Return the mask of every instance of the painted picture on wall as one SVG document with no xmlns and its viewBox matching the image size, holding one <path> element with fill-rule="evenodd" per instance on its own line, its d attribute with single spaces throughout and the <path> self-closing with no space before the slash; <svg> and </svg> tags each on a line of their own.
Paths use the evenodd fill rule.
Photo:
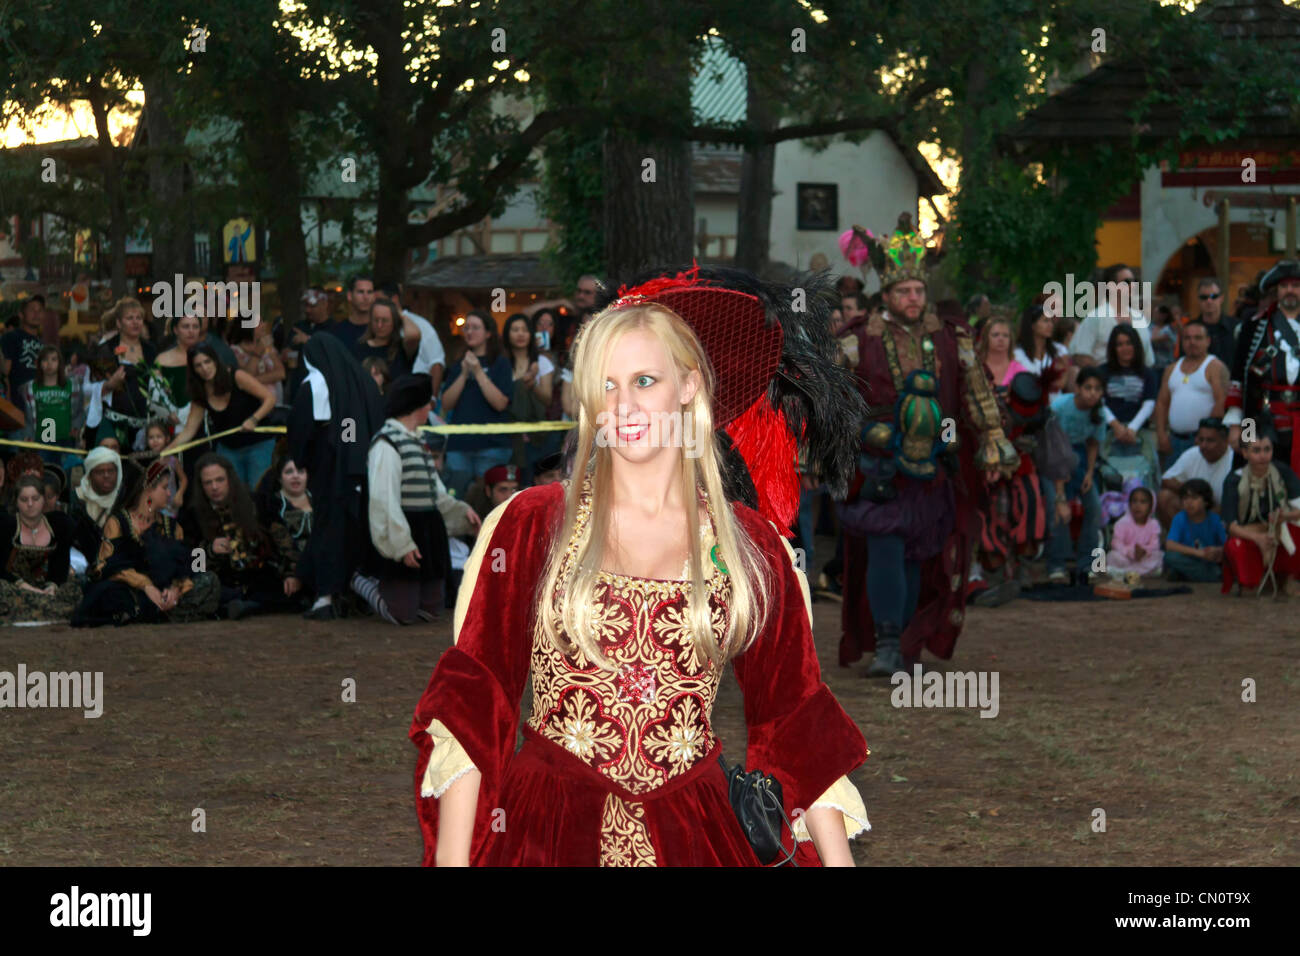
<svg viewBox="0 0 1300 956">
<path fill-rule="evenodd" d="M 797 183 L 797 229 L 803 231 L 834 231 L 839 229 L 838 212 L 838 185 L 834 183 Z"/>
</svg>

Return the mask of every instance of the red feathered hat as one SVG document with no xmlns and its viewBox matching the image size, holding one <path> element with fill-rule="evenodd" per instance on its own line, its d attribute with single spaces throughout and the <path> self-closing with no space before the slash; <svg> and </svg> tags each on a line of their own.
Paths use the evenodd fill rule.
<svg viewBox="0 0 1300 956">
<path fill-rule="evenodd" d="M 622 286 L 612 308 L 659 304 L 682 317 L 691 326 L 703 346 L 715 374 L 713 413 L 715 429 L 725 429 L 746 465 L 755 489 L 759 511 L 786 534 L 797 513 L 800 492 L 796 440 L 781 410 L 768 402 L 768 390 L 781 362 L 784 334 L 781 324 L 769 320 L 767 307 L 756 295 L 702 281 L 697 264 L 692 269 L 669 276 L 661 276 L 630 288 Z"/>
</svg>

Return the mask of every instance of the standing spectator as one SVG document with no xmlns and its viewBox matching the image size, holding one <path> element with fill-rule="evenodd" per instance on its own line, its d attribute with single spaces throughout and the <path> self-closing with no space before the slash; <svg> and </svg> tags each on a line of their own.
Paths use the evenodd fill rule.
<svg viewBox="0 0 1300 956">
<path fill-rule="evenodd" d="M 361 364 L 363 369 L 369 374 L 374 381 L 381 395 L 385 395 L 391 383 L 392 378 L 387 361 L 383 357 L 371 356 L 362 360 Z"/>
<path fill-rule="evenodd" d="M 286 382 L 286 401 L 291 402 L 306 373 L 300 359 L 301 349 L 312 335 L 323 331 L 327 332 L 332 322 L 329 295 L 324 289 L 318 286 L 313 286 L 302 293 L 302 301 L 305 318 L 286 330 L 282 344 L 281 358 L 288 371 Z"/>
<path fill-rule="evenodd" d="M 1235 580 L 1242 589 L 1258 587 L 1270 569 L 1275 573 L 1279 593 L 1285 593 L 1286 577 L 1300 575 L 1300 478 L 1285 464 L 1274 460 L 1275 435 L 1267 430 L 1258 434 L 1255 441 L 1243 443 L 1247 466 L 1228 476 L 1223 493 L 1222 514 L 1229 536 L 1224 552 L 1224 593 L 1228 591 Z"/>
<path fill-rule="evenodd" d="M 360 339 L 369 333 L 370 325 L 370 311 L 375 298 L 375 293 L 373 277 L 363 272 L 350 278 L 348 285 L 347 297 L 348 307 L 348 316 L 330 327 L 329 331 L 341 340 L 350 352 Z"/>
<path fill-rule="evenodd" d="M 432 324 L 425 318 L 406 308 L 402 297 L 403 289 L 397 282 L 388 282 L 380 286 L 380 293 L 392 300 L 398 310 L 415 326 L 419 333 L 419 344 L 418 349 L 411 363 L 411 371 L 416 374 L 428 374 L 431 379 L 435 395 L 439 395 L 445 371 L 446 360 L 444 347 Z"/>
<path fill-rule="evenodd" d="M 1160 515 L 1165 524 L 1171 521 L 1181 505 L 1183 483 L 1195 479 L 1204 480 L 1209 486 L 1212 497 L 1209 508 L 1219 508 L 1225 483 L 1232 470 L 1233 457 L 1230 451 L 1228 439 L 1228 427 L 1221 419 L 1207 418 L 1199 422 L 1196 437 L 1196 446 L 1184 452 L 1164 474 L 1158 498 Z"/>
<path fill-rule="evenodd" d="M 1137 476 L 1148 488 L 1155 485 L 1159 470 L 1155 443 L 1149 431 L 1144 429 L 1155 409 L 1159 388 L 1159 381 L 1154 372 L 1146 367 L 1139 337 L 1130 325 L 1118 325 L 1112 330 L 1107 349 L 1107 359 L 1103 369 L 1107 385 L 1102 412 L 1103 419 L 1111 430 L 1103 444 L 1102 454 L 1124 477 Z"/>
<path fill-rule="evenodd" d="M 1152 369 L 1160 373 L 1172 363 L 1176 356 L 1179 334 L 1179 326 L 1175 319 L 1173 312 L 1168 306 L 1162 305 L 1155 310 L 1154 321 L 1150 334 L 1155 360 Z"/>
<path fill-rule="evenodd" d="M 58 447 L 80 447 L 81 435 L 74 426 L 79 419 L 84 421 L 86 404 L 101 407 L 103 389 L 120 386 L 126 376 L 121 368 L 106 382 L 87 383 L 68 377 L 59 348 L 45 345 L 38 358 L 38 375 L 22 387 L 23 404 L 28 410 L 28 432 L 34 441 Z M 51 451 L 41 451 L 41 457 L 47 462 L 69 468 L 81 464 L 81 455 Z"/>
<path fill-rule="evenodd" d="M 550 359 L 540 354 L 530 321 L 526 315 L 517 312 L 505 321 L 503 337 L 512 366 L 514 392 L 509 410 L 511 418 L 519 422 L 537 422 L 545 420 L 553 391 L 554 366 Z M 535 460 L 558 449 L 552 447 L 550 439 L 559 437 L 557 432 L 538 432 L 513 436 L 513 459 L 515 466 L 529 470 Z"/>
<path fill-rule="evenodd" d="M 1099 545 L 1100 499 L 1094 476 L 1099 447 L 1106 431 L 1100 409 L 1104 386 L 1104 376 L 1098 368 L 1085 368 L 1080 371 L 1075 393 L 1060 395 L 1050 406 L 1077 455 L 1076 472 L 1069 482 L 1059 480 L 1043 487 L 1052 501 L 1044 503 L 1048 513 L 1054 515 L 1047 546 L 1049 581 L 1054 584 L 1068 584 L 1069 577 L 1066 567 L 1072 548 L 1070 526 L 1072 518 L 1071 499 L 1081 498 L 1084 519 L 1074 552 L 1079 576 L 1095 584 L 1096 578 L 1090 575 L 1094 547 Z"/>
<path fill-rule="evenodd" d="M 495 322 L 485 311 L 473 310 L 466 318 L 462 332 L 467 348 L 464 357 L 448 369 L 448 378 L 442 397 L 444 412 L 448 413 L 453 424 L 484 424 L 509 422 L 508 411 L 514 390 L 511 361 L 502 348 Z M 494 466 L 508 463 L 513 452 L 509 435 L 477 434 L 458 434 L 450 437 L 446 454 L 449 485 L 453 491 L 462 493 L 472 480 Z"/>
<path fill-rule="evenodd" d="M 21 395 L 22 386 L 36 377 L 38 357 L 45 344 L 42 338 L 42 319 L 45 308 L 45 298 L 40 295 L 34 295 L 24 301 L 18 316 L 18 326 L 0 335 L 0 343 L 7 394 L 20 413 L 28 412 Z M 24 431 L 20 428 L 8 434 L 10 438 L 21 439 Z"/>
<path fill-rule="evenodd" d="M 160 509 L 170 517 L 175 518 L 183 506 L 188 480 L 177 455 L 168 455 L 159 459 L 169 473 L 166 499 Z M 159 456 L 170 439 L 170 429 L 166 422 L 160 419 L 150 422 L 146 429 L 148 449 Z"/>
<path fill-rule="evenodd" d="M 251 328 L 242 321 L 233 323 L 228 327 L 227 338 L 236 359 L 236 366 L 253 377 L 272 391 L 275 405 L 284 404 L 284 383 L 287 373 L 279 354 L 272 341 L 272 324 L 257 317 Z"/>
<path fill-rule="evenodd" d="M 1200 305 L 1199 319 L 1206 327 L 1209 337 L 1209 352 L 1231 369 L 1233 361 L 1237 321 L 1223 313 L 1224 299 L 1222 289 L 1217 279 L 1211 276 L 1202 278 L 1198 284 L 1198 298 Z"/>
<path fill-rule="evenodd" d="M 1041 377 L 1053 371 L 1048 390 L 1053 400 L 1062 391 L 1069 368 L 1069 353 L 1066 346 L 1054 340 L 1055 320 L 1044 312 L 1043 304 L 1035 304 L 1028 307 L 1021 316 L 1013 358 L 1021 367 L 1033 374 Z"/>
<path fill-rule="evenodd" d="M 328 621 L 340 616 L 334 600 L 348 593 L 355 573 L 364 559 L 368 541 L 365 486 L 367 455 L 371 439 L 384 422 L 383 402 L 372 379 L 336 337 L 316 334 L 302 348 L 302 360 L 308 373 L 294 400 L 287 433 L 289 457 L 307 471 L 313 508 L 312 533 L 296 572 L 306 589 L 317 597 L 305 617 Z"/>
<path fill-rule="evenodd" d="M 189 358 L 189 393 L 191 407 L 186 423 L 163 454 L 189 442 L 197 435 L 200 425 L 206 421 L 209 436 L 233 429 L 241 430 L 217 440 L 215 450 L 231 461 L 239 477 L 249 486 L 254 486 L 271 464 L 274 437 L 253 432 L 275 407 L 274 395 L 268 388 L 244 371 L 219 364 L 215 350 L 204 343 L 191 350 Z"/>
<path fill-rule="evenodd" d="M 144 339 L 145 317 L 143 305 L 136 298 L 124 297 L 118 301 L 108 315 L 106 325 L 110 330 L 97 348 L 101 367 L 124 371 L 121 387 L 103 395 L 103 417 L 95 433 L 98 440 L 112 434 L 125 450 L 136 451 L 144 449 L 144 428 L 154 415 L 151 409 L 151 371 L 157 352 L 152 344 Z"/>
<path fill-rule="evenodd" d="M 1181 510 L 1173 517 L 1167 539 L 1164 559 L 1165 579 L 1171 581 L 1185 580 L 1202 583 L 1219 581 L 1222 576 L 1223 550 L 1227 540 L 1227 532 L 1219 515 L 1211 509 L 1215 501 L 1209 483 L 1199 478 L 1191 478 L 1181 488 Z"/>
<path fill-rule="evenodd" d="M 1156 428 L 1162 468 L 1167 467 L 1195 443 L 1195 436 L 1201 420 L 1208 417 L 1221 418 L 1224 414 L 1229 384 L 1229 370 L 1223 362 L 1208 354 L 1209 336 L 1205 324 L 1195 319 L 1183 328 L 1183 358 L 1166 369 L 1161 385 L 1156 410 Z"/>
<path fill-rule="evenodd" d="M 866 295 L 861 292 L 853 292 L 842 297 L 840 307 L 841 318 L 839 335 L 843 335 L 848 328 L 865 321 L 868 313 L 868 300 Z"/>
<path fill-rule="evenodd" d="M 1126 293 L 1120 295 L 1119 286 L 1129 289 L 1134 281 L 1134 272 L 1124 264 L 1109 266 L 1104 272 L 1096 309 L 1081 321 L 1070 343 L 1070 351 L 1075 365 L 1080 367 L 1097 366 L 1105 360 L 1105 353 L 1111 330 L 1118 324 L 1130 324 L 1137 330 L 1143 345 L 1145 363 L 1149 367 L 1154 366 L 1155 358 L 1148 329 L 1149 321 L 1140 311 L 1130 306 L 1132 296 Z"/>
<path fill-rule="evenodd" d="M 372 357 L 382 358 L 387 365 L 390 379 L 394 380 L 411 373 L 411 362 L 417 356 L 420 338 L 420 334 L 413 322 L 402 313 L 394 302 L 386 298 L 375 298 L 371 304 L 369 315 L 370 321 L 368 332 L 353 345 L 353 352 L 359 361 Z"/>
<path fill-rule="evenodd" d="M 1110 551 L 1107 558 L 1107 573 L 1133 573 L 1141 577 L 1151 575 L 1160 571 L 1163 559 L 1163 553 L 1160 547 L 1160 525 L 1152 516 L 1154 497 L 1149 489 L 1139 486 L 1130 491 L 1127 513 L 1116 522 Z"/>
<path fill-rule="evenodd" d="M 203 339 L 202 320 L 196 315 L 185 314 L 171 321 L 176 343 L 155 358 L 155 370 L 165 384 L 165 389 L 174 413 L 168 417 L 170 425 L 177 425 L 187 418 L 189 409 L 188 376 L 188 363 L 189 351 Z"/>
</svg>

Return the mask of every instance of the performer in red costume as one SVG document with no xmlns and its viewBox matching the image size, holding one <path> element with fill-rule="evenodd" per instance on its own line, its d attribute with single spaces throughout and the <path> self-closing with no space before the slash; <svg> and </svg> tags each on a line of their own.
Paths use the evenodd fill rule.
<svg viewBox="0 0 1300 956">
<path fill-rule="evenodd" d="M 758 862 L 732 808 L 710 717 L 724 665 L 731 660 L 745 699 L 749 766 L 777 779 L 799 840 L 799 862 L 853 865 L 847 839 L 869 827 L 861 798 L 846 776 L 867 756 L 864 738 L 822 681 L 812 636 L 808 587 L 783 536 L 798 506 L 795 442 L 800 435 L 828 484 L 846 486 L 862 407 L 850 377 L 834 367 L 823 290 L 807 290 L 808 312 L 793 313 L 794 290 L 762 286 L 744 273 L 696 270 L 627 287 L 579 334 L 574 361 L 574 389 L 580 408 L 572 479 L 519 492 L 487 517 L 466 567 L 454 617 L 455 646 L 444 654 L 416 711 L 410 734 L 419 749 L 415 781 L 427 865 L 754 865 Z M 531 669 L 534 704 L 516 754 L 519 701 Z M 748 474 L 726 477 L 728 456 L 738 453 Z M 729 499 L 740 489 L 758 510 Z"/>
<path fill-rule="evenodd" d="M 853 240 L 866 245 L 881 279 L 885 309 L 854 328 L 859 382 L 872 424 L 864 429 L 859 477 L 839 513 L 846 536 L 840 663 L 847 666 L 873 648 L 876 654 L 867 676 L 888 676 L 911 667 L 926 647 L 939 658 L 950 658 L 963 623 L 972 538 L 977 532 L 974 505 L 982 482 L 1015 475 L 1020 458 L 1003 433 L 999 410 L 990 383 L 976 357 L 972 334 L 959 310 L 941 316 L 927 306 L 925 249 L 905 213 L 886 244 L 855 226 Z"/>
</svg>

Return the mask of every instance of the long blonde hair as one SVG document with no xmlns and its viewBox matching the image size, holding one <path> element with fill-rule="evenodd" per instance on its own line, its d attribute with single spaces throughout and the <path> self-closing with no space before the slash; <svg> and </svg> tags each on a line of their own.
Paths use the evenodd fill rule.
<svg viewBox="0 0 1300 956">
<path fill-rule="evenodd" d="M 766 562 L 726 501 L 718 459 L 714 448 L 712 406 L 714 375 L 703 348 L 689 325 L 679 315 L 656 303 L 607 310 L 592 319 L 580 333 L 575 347 L 573 388 L 579 407 L 574 475 L 566 490 L 564 515 L 542 578 L 537 631 L 567 655 L 580 654 L 605 670 L 615 666 L 599 648 L 597 630 L 599 577 L 609 525 L 613 485 L 611 448 L 597 445 L 597 416 L 606 409 L 605 368 L 615 346 L 627 332 L 640 328 L 656 334 L 672 358 L 677 386 L 693 371 L 698 371 L 702 383 L 682 412 L 703 438 L 696 457 L 680 453 L 680 476 L 690 547 L 686 624 L 697 649 L 717 666 L 747 649 L 763 627 L 767 607 L 757 596 L 767 586 Z M 731 587 L 727 607 L 727 628 L 721 642 L 714 636 L 705 572 L 713 559 L 702 552 L 697 502 L 699 490 L 707 495 L 720 562 L 727 568 Z M 574 533 L 582 497 L 589 480 L 591 491 L 590 517 L 577 540 L 572 560 L 566 566 L 565 557 Z"/>
</svg>

